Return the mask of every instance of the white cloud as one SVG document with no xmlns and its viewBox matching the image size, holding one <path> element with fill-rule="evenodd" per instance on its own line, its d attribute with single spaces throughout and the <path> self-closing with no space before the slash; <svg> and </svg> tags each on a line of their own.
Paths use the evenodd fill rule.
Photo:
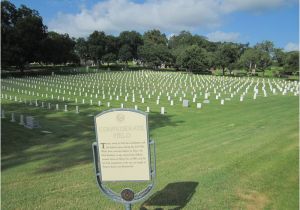
<svg viewBox="0 0 300 210">
<path fill-rule="evenodd" d="M 284 48 L 284 51 L 288 52 L 293 51 L 299 51 L 299 44 L 297 43 L 290 42 L 286 44 Z"/>
<path fill-rule="evenodd" d="M 299 1 L 297 0 L 223 0 L 223 4 L 222 5 L 223 9 L 225 12 L 244 11 L 261 12 L 265 10 L 277 8 L 283 6 L 291 5 L 296 3 Z"/>
<path fill-rule="evenodd" d="M 235 32 L 230 32 L 228 33 L 220 31 L 216 31 L 211 33 L 210 33 L 206 35 L 208 39 L 209 40 L 215 42 L 219 41 L 226 42 L 237 42 L 240 37 L 240 34 Z"/>
<path fill-rule="evenodd" d="M 230 13 L 243 10 L 250 10 L 248 11 L 270 9 L 284 5 L 288 2 L 296 0 L 147 0 L 142 3 L 137 3 L 130 0 L 107 0 L 96 3 L 90 10 L 81 6 L 80 12 L 76 14 L 59 13 L 54 19 L 49 22 L 49 30 L 53 30 L 62 33 L 68 33 L 74 37 L 85 36 L 96 30 L 101 30 L 107 33 L 118 33 L 124 30 L 132 30 L 143 31 L 155 28 L 170 33 L 177 33 L 182 30 L 188 30 L 192 31 L 198 28 L 207 28 L 212 29 L 221 25 L 223 16 Z"/>
</svg>

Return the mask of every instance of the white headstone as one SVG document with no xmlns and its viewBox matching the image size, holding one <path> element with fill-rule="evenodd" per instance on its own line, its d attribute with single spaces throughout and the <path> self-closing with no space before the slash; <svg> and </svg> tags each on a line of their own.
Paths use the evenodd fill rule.
<svg viewBox="0 0 300 210">
<path fill-rule="evenodd" d="M 66 104 L 64 110 L 66 113 L 68 111 L 67 106 Z"/>
<path fill-rule="evenodd" d="M 150 112 L 150 107 L 147 106 L 146 111 L 146 112 Z"/>
<path fill-rule="evenodd" d="M 207 104 L 210 103 L 210 100 L 206 99 L 208 100 L 205 100 L 202 102 Z"/>
<path fill-rule="evenodd" d="M 35 118 L 31 116 L 27 116 L 26 119 L 26 124 L 24 126 L 30 129 L 37 128 L 41 127 L 40 126 L 38 122 Z"/>
<path fill-rule="evenodd" d="M 163 107 L 161 107 L 161 114 L 164 115 L 165 113 L 165 108 Z"/>
<path fill-rule="evenodd" d="M 79 112 L 79 108 L 80 107 L 76 106 L 76 114 L 80 113 Z"/>
<path fill-rule="evenodd" d="M 11 121 L 9 122 L 15 122 L 15 117 L 14 113 L 11 113 Z"/>
<path fill-rule="evenodd" d="M 202 105 L 201 103 L 197 103 L 197 109 L 199 109 L 203 106 Z"/>
<path fill-rule="evenodd" d="M 19 126 L 20 125 L 24 125 L 25 124 L 24 121 L 24 117 L 21 113 L 20 118 Z"/>
<path fill-rule="evenodd" d="M 208 93 L 205 93 L 204 99 L 208 99 Z"/>
<path fill-rule="evenodd" d="M 224 105 L 224 99 L 221 99 L 221 105 Z"/>
<path fill-rule="evenodd" d="M 184 99 L 183 102 L 183 107 L 189 107 L 189 100 Z"/>
</svg>

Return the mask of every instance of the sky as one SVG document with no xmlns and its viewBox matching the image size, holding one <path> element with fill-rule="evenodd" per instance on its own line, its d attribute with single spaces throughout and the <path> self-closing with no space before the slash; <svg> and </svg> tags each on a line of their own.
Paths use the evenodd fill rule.
<svg viewBox="0 0 300 210">
<path fill-rule="evenodd" d="M 276 47 L 284 49 L 286 51 L 299 50 L 299 0 L 12 0 L 10 1 L 18 7 L 22 4 L 38 11 L 43 18 L 44 24 L 48 26 L 48 31 L 55 31 L 61 33 L 67 33 L 73 37 L 86 37 L 95 30 L 103 31 L 107 34 L 118 35 L 121 31 L 128 30 L 134 30 L 142 33 L 148 30 L 154 29 L 158 29 L 169 37 L 177 34 L 183 30 L 187 30 L 194 34 L 205 36 L 211 41 L 228 41 L 240 43 L 248 43 L 252 46 L 265 40 L 273 41 Z"/>
</svg>

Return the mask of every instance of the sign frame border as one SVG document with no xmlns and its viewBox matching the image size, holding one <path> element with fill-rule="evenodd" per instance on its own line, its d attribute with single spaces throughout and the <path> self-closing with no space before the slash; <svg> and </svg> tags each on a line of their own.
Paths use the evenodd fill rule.
<svg viewBox="0 0 300 210">
<path fill-rule="evenodd" d="M 94 116 L 94 121 L 96 137 L 96 142 L 98 150 L 98 160 L 97 160 L 99 164 L 99 177 L 102 183 L 103 182 L 143 182 L 150 181 L 153 179 L 151 169 L 152 169 L 151 164 L 151 154 L 150 145 L 149 130 L 148 119 L 148 115 L 147 113 L 140 110 L 138 110 L 130 108 L 112 108 L 114 109 L 105 110 Z M 97 125 L 96 120 L 99 116 L 112 112 L 116 112 L 117 111 L 124 111 L 135 112 L 144 115 L 146 118 L 146 124 L 147 140 L 148 158 L 149 176 L 149 180 L 115 180 L 103 181 L 102 178 L 102 173 L 101 168 L 99 144 L 98 137 Z"/>
</svg>

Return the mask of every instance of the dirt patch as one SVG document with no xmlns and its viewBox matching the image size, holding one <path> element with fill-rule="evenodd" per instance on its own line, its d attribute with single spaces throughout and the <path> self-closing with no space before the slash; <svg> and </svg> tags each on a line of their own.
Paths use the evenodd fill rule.
<svg viewBox="0 0 300 210">
<path fill-rule="evenodd" d="M 238 198 L 240 199 L 239 204 L 235 206 L 235 210 L 239 209 L 256 210 L 263 210 L 269 202 L 269 201 L 268 197 L 264 194 L 256 191 L 240 191 L 240 189 L 237 193 Z"/>
</svg>

